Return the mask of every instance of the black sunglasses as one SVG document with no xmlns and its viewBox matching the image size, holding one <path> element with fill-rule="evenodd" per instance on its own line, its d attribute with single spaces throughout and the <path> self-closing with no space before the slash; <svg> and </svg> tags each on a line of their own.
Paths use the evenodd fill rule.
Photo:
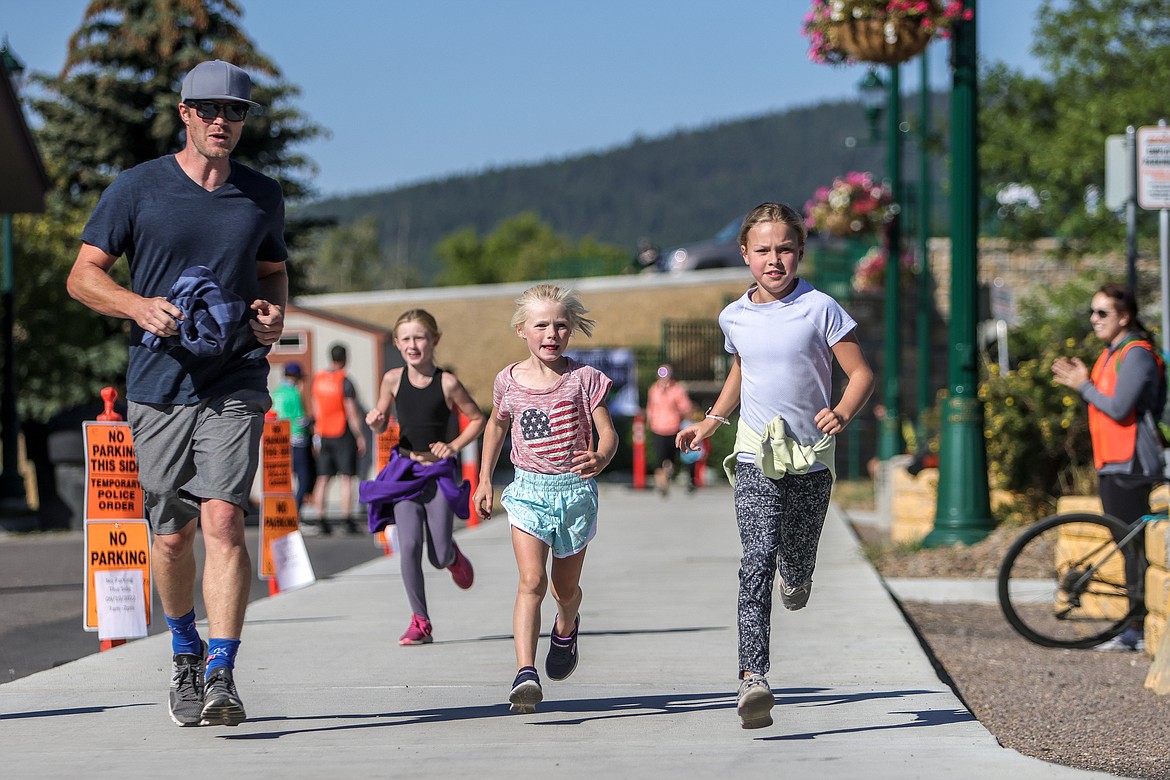
<svg viewBox="0 0 1170 780">
<path fill-rule="evenodd" d="M 202 120 L 211 121 L 217 118 L 221 110 L 225 119 L 229 121 L 244 121 L 250 108 L 248 104 L 239 102 L 221 103 L 210 101 L 192 100 L 184 103 L 193 109 Z"/>
<path fill-rule="evenodd" d="M 1112 312 L 1106 310 L 1098 309 L 1090 309 L 1089 315 L 1091 319 L 1091 317 L 1095 316 L 1102 319 L 1107 318 L 1112 315 Z"/>
</svg>

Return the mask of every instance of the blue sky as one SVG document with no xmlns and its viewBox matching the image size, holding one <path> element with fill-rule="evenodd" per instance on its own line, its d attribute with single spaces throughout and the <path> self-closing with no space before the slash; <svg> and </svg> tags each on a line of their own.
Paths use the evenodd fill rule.
<svg viewBox="0 0 1170 780">
<path fill-rule="evenodd" d="M 859 66 L 838 68 L 810 63 L 800 25 L 808 4 L 802 0 L 672 0 L 595 0 L 586 4 L 544 0 L 338 0 L 325 4 L 300 0 L 236 0 L 243 9 L 241 25 L 257 47 L 279 65 L 286 80 L 303 89 L 297 106 L 332 134 L 302 148 L 321 168 L 315 184 L 322 195 L 363 192 L 491 168 L 560 158 L 620 146 L 632 140 L 832 99 L 853 98 L 865 70 Z M 68 38 L 78 27 L 89 0 L 8 2 L 0 19 L 0 33 L 31 71 L 57 72 L 64 62 Z M 1039 67 L 1029 52 L 1038 0 L 977 0 L 980 56 L 1038 74 Z M 945 43 L 929 48 L 933 86 L 947 85 Z M 903 90 L 917 90 L 920 67 L 915 63 L 901 69 Z"/>
</svg>

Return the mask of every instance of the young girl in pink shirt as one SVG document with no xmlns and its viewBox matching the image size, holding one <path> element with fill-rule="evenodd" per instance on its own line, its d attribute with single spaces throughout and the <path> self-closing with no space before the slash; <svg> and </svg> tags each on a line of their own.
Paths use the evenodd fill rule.
<svg viewBox="0 0 1170 780">
<path fill-rule="evenodd" d="M 535 664 L 541 605 L 551 579 L 553 597 L 558 607 L 546 663 L 546 674 L 555 681 L 567 678 L 577 668 L 581 594 L 579 584 L 586 548 L 596 531 L 598 495 L 595 477 L 609 464 L 617 449 L 617 437 L 605 400 L 612 383 L 602 372 L 564 356 L 574 330 L 590 336 L 594 321 L 583 316 L 588 312 L 572 292 L 551 284 L 540 284 L 526 290 L 519 298 L 511 324 L 528 346 L 531 356 L 500 371 L 493 387 L 493 409 L 484 432 L 480 482 L 472 500 L 481 518 L 490 517 L 493 507 L 492 475 L 510 427 L 515 480 L 502 493 L 501 502 L 508 513 L 520 580 L 512 618 L 518 671 L 509 696 L 512 713 L 531 713 L 544 696 Z M 545 570 L 549 552 L 553 555 L 550 578 Z"/>
</svg>

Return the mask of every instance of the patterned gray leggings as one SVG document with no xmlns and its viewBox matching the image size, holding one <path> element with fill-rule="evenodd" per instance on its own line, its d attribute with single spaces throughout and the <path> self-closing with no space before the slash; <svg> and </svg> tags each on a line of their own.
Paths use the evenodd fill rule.
<svg viewBox="0 0 1170 780">
<path fill-rule="evenodd" d="M 801 475 L 791 474 L 777 480 L 769 479 L 754 464 L 736 463 L 735 505 L 743 553 L 739 572 L 740 584 L 738 602 L 739 669 L 764 674 L 770 670 L 770 632 L 773 585 L 777 569 L 786 584 L 795 586 L 810 581 L 815 565 L 818 544 L 829 503 L 833 477 L 827 469 Z"/>
</svg>

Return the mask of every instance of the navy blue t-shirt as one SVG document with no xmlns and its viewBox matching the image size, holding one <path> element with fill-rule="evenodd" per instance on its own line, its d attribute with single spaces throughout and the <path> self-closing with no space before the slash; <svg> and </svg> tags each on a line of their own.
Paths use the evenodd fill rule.
<svg viewBox="0 0 1170 780">
<path fill-rule="evenodd" d="M 228 180 L 214 191 L 207 191 L 185 174 L 172 154 L 123 171 L 105 191 L 81 235 L 82 241 L 115 256 L 127 256 L 133 292 L 145 297 L 168 297 L 171 287 L 185 269 L 200 265 L 210 267 L 224 288 L 235 292 L 249 305 L 260 296 L 256 261 L 283 262 L 288 258 L 284 240 L 284 200 L 279 183 L 234 160 Z M 182 348 L 153 353 L 141 344 L 143 330 L 132 323 L 127 388 L 127 399 L 141 403 L 186 404 L 239 389 L 267 390 L 268 370 L 266 351 L 257 341 L 248 322 L 256 314 L 247 309 L 222 355 L 198 358 Z"/>
</svg>

